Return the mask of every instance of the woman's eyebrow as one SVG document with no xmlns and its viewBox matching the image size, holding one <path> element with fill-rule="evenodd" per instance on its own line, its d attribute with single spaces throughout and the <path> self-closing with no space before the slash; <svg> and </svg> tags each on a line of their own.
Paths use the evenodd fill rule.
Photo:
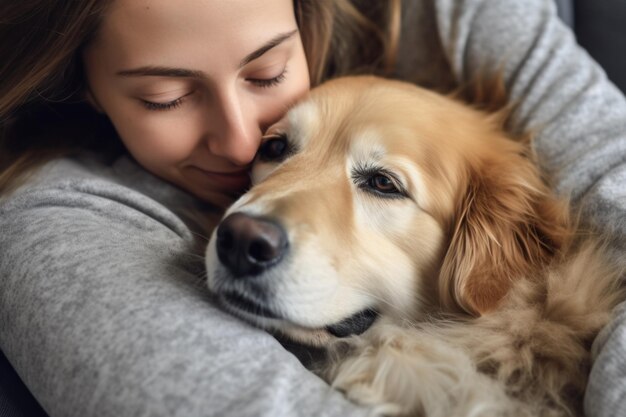
<svg viewBox="0 0 626 417">
<path fill-rule="evenodd" d="M 197 78 L 206 78 L 205 74 L 201 71 L 187 69 L 158 66 L 145 66 L 136 68 L 118 71 L 116 74 L 122 76 L 151 76 L 174 77 Z M 289 32 L 279 34 L 242 59 L 239 65 L 240 68 L 257 59 L 269 51 L 295 35 L 298 31 L 297 29 Z"/>
<path fill-rule="evenodd" d="M 115 74 L 122 76 L 151 76 L 174 77 L 204 78 L 204 73 L 201 71 L 192 70 L 180 68 L 174 68 L 158 66 L 145 66 L 127 70 L 120 70 Z"/>
<path fill-rule="evenodd" d="M 249 54 L 241 61 L 239 66 L 240 68 L 244 66 L 250 62 L 260 57 L 267 52 L 273 48 L 279 45 L 296 34 L 298 31 L 297 29 L 290 32 L 283 33 L 276 36 L 272 39 L 267 42 L 259 48 L 253 52 Z"/>
</svg>

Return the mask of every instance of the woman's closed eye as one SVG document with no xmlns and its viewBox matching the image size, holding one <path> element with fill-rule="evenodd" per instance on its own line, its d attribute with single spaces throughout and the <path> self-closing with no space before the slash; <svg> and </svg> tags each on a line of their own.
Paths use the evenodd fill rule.
<svg viewBox="0 0 626 417">
<path fill-rule="evenodd" d="M 161 102 L 147 100 L 145 99 L 139 99 L 147 110 L 156 111 L 170 110 L 178 107 L 194 92 L 190 92 L 173 100 Z"/>
<path fill-rule="evenodd" d="M 181 106 L 188 96 L 194 93 L 192 92 L 172 100 L 168 101 L 156 101 L 141 99 L 140 100 L 146 109 L 152 111 L 162 111 L 175 109 Z M 285 80 L 287 72 L 286 66 L 278 75 L 268 78 L 248 78 L 245 80 L 256 86 L 262 88 L 270 88 L 279 85 Z"/>
<path fill-rule="evenodd" d="M 178 107 L 182 104 L 182 98 L 177 99 L 169 102 L 163 103 L 152 102 L 144 100 L 142 100 L 143 103 L 147 110 L 169 110 Z"/>
<path fill-rule="evenodd" d="M 256 86 L 263 88 L 267 88 L 276 86 L 284 81 L 286 77 L 287 70 L 286 66 L 281 72 L 281 73 L 276 76 L 268 78 L 247 78 L 246 80 Z"/>
</svg>

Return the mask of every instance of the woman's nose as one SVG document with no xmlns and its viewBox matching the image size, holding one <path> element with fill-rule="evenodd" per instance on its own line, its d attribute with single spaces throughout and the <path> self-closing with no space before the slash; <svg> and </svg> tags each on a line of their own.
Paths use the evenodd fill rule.
<svg viewBox="0 0 626 417">
<path fill-rule="evenodd" d="M 258 109 L 254 108 L 253 103 L 247 103 L 235 93 L 229 93 L 223 95 L 215 104 L 218 108 L 214 110 L 216 115 L 210 128 L 211 132 L 208 141 L 209 149 L 213 154 L 227 159 L 234 164 L 240 166 L 247 165 L 253 160 L 259 146 L 261 135 L 261 129 L 257 119 Z"/>
</svg>

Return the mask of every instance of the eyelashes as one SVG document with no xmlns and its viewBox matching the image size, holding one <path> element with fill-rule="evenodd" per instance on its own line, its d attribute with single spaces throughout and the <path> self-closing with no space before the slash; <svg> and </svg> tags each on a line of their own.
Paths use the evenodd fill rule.
<svg viewBox="0 0 626 417">
<path fill-rule="evenodd" d="M 181 97 L 177 99 L 166 103 L 160 103 L 152 102 L 144 100 L 141 100 L 143 104 L 147 110 L 156 111 L 160 111 L 173 109 L 178 107 L 182 104 L 184 97 Z"/>
<path fill-rule="evenodd" d="M 161 111 L 170 110 L 179 107 L 183 102 L 189 96 L 193 94 L 193 92 L 190 92 L 174 100 L 167 102 L 161 103 L 140 99 L 140 100 L 146 109 L 152 111 Z"/>
<path fill-rule="evenodd" d="M 396 174 L 383 168 L 372 166 L 356 166 L 352 174 L 352 179 L 355 185 L 364 191 L 378 197 L 400 199 L 409 198 L 409 194 Z"/>
<path fill-rule="evenodd" d="M 140 100 L 145 108 L 150 111 L 164 111 L 176 109 L 181 106 L 187 97 L 194 93 L 190 93 L 171 101 L 163 103 L 153 102 L 141 99 Z M 256 86 L 262 88 L 269 88 L 277 86 L 283 82 L 286 78 L 287 70 L 286 67 L 280 74 L 275 77 L 268 79 L 247 79 L 247 81 Z"/>
<path fill-rule="evenodd" d="M 257 86 L 263 88 L 267 88 L 275 86 L 279 84 L 284 81 L 286 77 L 287 69 L 285 68 L 278 76 L 268 79 L 249 79 L 248 81 Z"/>
</svg>

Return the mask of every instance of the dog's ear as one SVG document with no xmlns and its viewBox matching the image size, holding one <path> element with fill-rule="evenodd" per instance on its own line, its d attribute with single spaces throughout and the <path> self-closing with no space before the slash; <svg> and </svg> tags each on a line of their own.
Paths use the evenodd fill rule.
<svg viewBox="0 0 626 417">
<path fill-rule="evenodd" d="M 524 277 L 528 278 L 549 260 L 569 237 L 568 214 L 565 204 L 557 201 L 551 196 L 548 188 L 542 181 L 533 163 L 523 153 L 521 144 L 502 139 L 505 149 L 489 149 L 486 156 L 470 166 L 464 180 L 465 192 L 457 204 L 455 218 L 450 231 L 451 239 L 442 266 L 439 279 L 441 302 L 449 308 L 460 308 L 475 316 L 479 316 L 495 308 L 516 281 Z"/>
</svg>

